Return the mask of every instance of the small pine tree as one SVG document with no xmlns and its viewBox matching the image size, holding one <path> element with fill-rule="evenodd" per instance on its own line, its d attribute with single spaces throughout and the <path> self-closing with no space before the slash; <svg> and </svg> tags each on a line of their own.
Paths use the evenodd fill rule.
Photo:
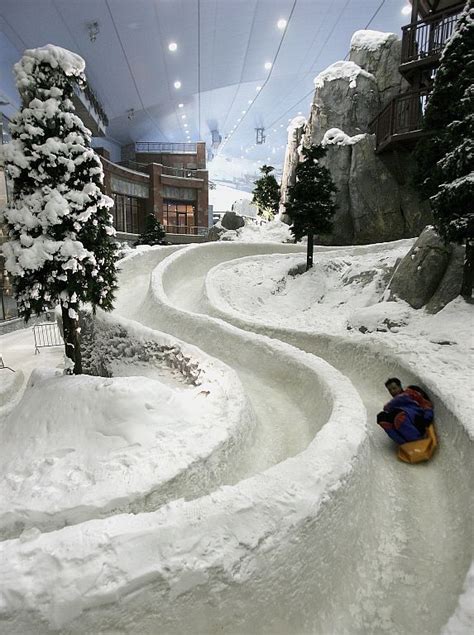
<svg viewBox="0 0 474 635">
<path fill-rule="evenodd" d="M 161 245 L 165 244 L 165 233 L 164 229 L 160 223 L 155 217 L 153 213 L 151 213 L 146 216 L 144 229 L 138 240 L 136 241 L 135 245 Z"/>
<path fill-rule="evenodd" d="M 285 205 L 286 211 L 292 223 L 291 230 L 295 238 L 295 242 L 300 240 L 306 235 L 308 239 L 307 256 L 307 271 L 313 266 L 313 242 L 314 234 L 327 233 L 331 231 L 333 223 L 333 218 L 336 208 L 333 197 L 336 190 L 329 171 L 320 161 L 326 154 L 325 148 L 320 145 L 302 148 L 303 159 L 298 165 L 295 172 L 296 180 L 295 184 L 289 187 L 287 201 Z"/>
<path fill-rule="evenodd" d="M 267 220 L 273 220 L 279 209 L 280 193 L 280 189 L 277 181 L 275 177 L 272 173 L 275 168 L 264 164 L 260 169 L 262 176 L 254 182 L 255 186 L 253 193 L 252 203 L 256 204 L 258 209 L 258 215 Z"/>
<path fill-rule="evenodd" d="M 466 249 L 464 272 L 461 293 L 466 297 L 471 297 L 472 293 L 474 258 L 474 3 L 469 0 L 457 24 L 454 34 L 445 46 L 424 117 L 424 129 L 430 134 L 417 145 L 416 156 L 418 167 L 416 177 L 420 190 L 430 200 L 436 229 L 446 242 L 465 243 Z"/>
<path fill-rule="evenodd" d="M 88 302 L 107 311 L 111 309 L 117 284 L 115 264 L 117 257 L 117 248 L 113 238 L 115 232 L 109 210 L 114 202 L 102 193 L 103 172 L 100 160 L 91 148 L 91 134 L 75 114 L 71 99 L 74 82 L 84 83 L 84 61 L 77 55 L 59 47 L 48 45 L 41 48 L 25 51 L 24 56 L 14 67 L 17 85 L 22 101 L 22 109 L 11 121 L 12 142 L 4 148 L 6 173 L 13 185 L 12 199 L 0 218 L 6 225 L 9 237 L 3 247 L 6 268 L 12 274 L 19 314 L 28 321 L 31 316 L 49 310 L 58 302 L 61 306 L 66 355 L 76 374 L 82 373 L 78 313 L 81 303 Z"/>
</svg>

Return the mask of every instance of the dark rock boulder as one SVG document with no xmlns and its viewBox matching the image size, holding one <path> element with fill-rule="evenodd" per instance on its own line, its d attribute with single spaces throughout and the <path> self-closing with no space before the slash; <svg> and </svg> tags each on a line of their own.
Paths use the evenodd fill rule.
<svg viewBox="0 0 474 635">
<path fill-rule="evenodd" d="M 425 228 L 410 251 L 401 262 L 394 275 L 390 284 L 390 296 L 400 298 L 416 309 L 423 307 L 433 297 L 445 274 L 451 254 L 451 248 L 445 245 L 443 241 L 433 228 L 430 226 Z"/>
<path fill-rule="evenodd" d="M 208 240 L 211 241 L 218 241 L 221 237 L 227 230 L 220 225 L 221 224 L 216 224 L 209 229 L 208 234 Z"/>
<path fill-rule="evenodd" d="M 450 302 L 456 298 L 460 294 L 462 282 L 464 261 L 465 249 L 462 245 L 452 245 L 450 258 L 444 275 L 438 287 L 426 306 L 426 310 L 430 313 L 436 313 L 442 309 Z"/>
<path fill-rule="evenodd" d="M 221 220 L 221 224 L 224 229 L 229 230 L 237 230 L 245 225 L 245 221 L 243 217 L 239 215 L 234 212 L 226 212 Z"/>
</svg>

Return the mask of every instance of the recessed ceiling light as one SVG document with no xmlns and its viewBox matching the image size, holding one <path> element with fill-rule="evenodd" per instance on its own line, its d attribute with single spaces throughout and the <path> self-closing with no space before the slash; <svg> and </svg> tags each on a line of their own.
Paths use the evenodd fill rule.
<svg viewBox="0 0 474 635">
<path fill-rule="evenodd" d="M 273 129 L 273 132 L 277 132 L 277 129 Z"/>
<path fill-rule="evenodd" d="M 186 115 L 184 113 L 181 117 L 182 119 L 186 119 Z"/>
<path fill-rule="evenodd" d="M 242 114 L 246 114 L 246 110 L 242 110 L 241 112 Z"/>
<path fill-rule="evenodd" d="M 248 100 L 248 104 L 251 104 L 252 102 L 252 100 Z"/>
<path fill-rule="evenodd" d="M 288 22 L 284 19 L 279 19 L 277 23 L 277 27 L 281 30 L 282 30 L 286 27 L 287 23 Z"/>
<path fill-rule="evenodd" d="M 184 127 L 187 128 L 188 126 L 187 122 L 186 124 L 185 122 Z"/>
<path fill-rule="evenodd" d="M 179 103 L 178 106 L 179 108 L 183 108 L 184 106 L 184 104 L 183 103 Z"/>
<path fill-rule="evenodd" d="M 264 64 L 264 68 L 267 70 L 270 70 L 272 66 L 272 63 L 271 62 L 267 62 Z"/>
<path fill-rule="evenodd" d="M 302 115 L 302 111 L 300 111 L 296 114 L 301 115 Z"/>
<path fill-rule="evenodd" d="M 174 82 L 174 85 L 175 89 L 179 89 L 181 86 L 181 82 L 178 80 Z"/>
<path fill-rule="evenodd" d="M 410 4 L 408 4 L 404 6 L 403 7 L 401 10 L 402 15 L 410 15 L 412 10 L 412 8 Z"/>
<path fill-rule="evenodd" d="M 280 123 L 280 127 L 283 127 L 285 125 L 281 124 Z"/>
<path fill-rule="evenodd" d="M 257 86 L 256 89 L 257 93 L 258 92 L 263 88 L 261 86 Z"/>
<path fill-rule="evenodd" d="M 176 42 L 170 42 L 168 46 L 169 51 L 175 52 L 176 51 L 178 47 Z"/>
<path fill-rule="evenodd" d="M 241 118 L 239 118 L 238 117 L 237 122 L 240 122 L 241 120 Z"/>
</svg>

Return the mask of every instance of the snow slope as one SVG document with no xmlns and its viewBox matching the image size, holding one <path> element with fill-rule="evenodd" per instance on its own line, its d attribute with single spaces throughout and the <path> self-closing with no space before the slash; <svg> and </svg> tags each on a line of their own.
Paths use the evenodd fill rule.
<svg viewBox="0 0 474 635">
<path fill-rule="evenodd" d="M 12 632 L 49 632 L 52 627 L 68 632 L 141 631 L 145 633 L 249 632 L 270 633 L 411 633 L 416 621 L 417 632 L 438 633 L 452 615 L 449 632 L 468 632 L 471 595 L 467 586 L 457 607 L 471 559 L 471 489 L 466 473 L 472 460 L 472 432 L 469 428 L 469 396 L 445 384 L 451 357 L 445 361 L 446 372 L 430 365 L 429 339 L 400 334 L 318 331 L 300 323 L 297 329 L 271 321 L 278 309 L 257 315 L 248 288 L 241 307 L 237 296 L 221 298 L 221 294 L 242 272 L 234 261 L 256 255 L 266 266 L 275 252 L 275 266 L 285 279 L 285 268 L 302 250 L 296 245 L 217 243 L 172 250 L 149 250 L 123 260 L 117 314 L 191 342 L 231 366 L 238 375 L 257 416 L 255 451 L 247 456 L 246 477 L 192 501 L 176 500 L 153 512 L 116 515 L 41 534 L 35 532 L 1 543 L 2 614 Z M 422 383 L 433 394 L 442 449 L 432 463 L 414 467 L 396 462 L 391 444 L 372 422 L 385 397 L 382 379 L 398 374 L 407 382 Z M 319 249 L 329 267 L 330 257 L 356 259 L 360 254 L 384 264 L 386 246 Z M 258 288 L 258 271 L 246 271 L 248 287 Z M 267 288 L 263 305 L 272 294 Z"/>
</svg>

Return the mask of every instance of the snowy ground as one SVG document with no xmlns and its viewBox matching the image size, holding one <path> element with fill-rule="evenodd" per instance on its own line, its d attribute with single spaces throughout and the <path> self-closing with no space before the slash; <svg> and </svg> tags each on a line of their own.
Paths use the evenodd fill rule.
<svg viewBox="0 0 474 635">
<path fill-rule="evenodd" d="M 255 437 L 226 486 L 211 485 L 207 496 L 188 501 L 177 500 L 148 513 L 118 514 L 45 533 L 31 529 L 1 544 L 3 589 L 1 611 L 14 633 L 46 632 L 52 627 L 71 632 L 141 631 L 171 633 L 439 633 L 456 610 L 445 633 L 472 633 L 472 592 L 466 591 L 458 604 L 472 555 L 471 486 L 466 476 L 472 460 L 472 306 L 456 300 L 434 317 L 400 303 L 378 303 L 396 260 L 409 250 L 410 240 L 388 245 L 316 250 L 314 270 L 296 277 L 288 273 L 304 261 L 302 246 L 235 242 L 143 251 L 124 260 L 116 314 L 196 345 L 237 374 L 232 393 L 242 386 L 256 416 Z M 423 384 L 433 395 L 442 449 L 430 464 L 410 467 L 396 461 L 391 443 L 372 422 L 386 396 L 382 382 L 390 375 L 399 375 L 403 381 Z M 182 387 L 166 374 L 152 381 L 166 383 L 148 399 L 158 402 Z M 46 424 L 29 444 L 39 456 L 50 432 Z M 104 391 L 100 403 L 108 426 L 117 419 Z M 33 415 L 15 418 L 16 409 L 10 414 L 9 427 L 28 426 Z M 6 362 L 9 336 L 1 337 Z M 171 425 L 174 408 L 162 410 Z M 129 392 L 138 383 L 130 379 Z"/>
</svg>

